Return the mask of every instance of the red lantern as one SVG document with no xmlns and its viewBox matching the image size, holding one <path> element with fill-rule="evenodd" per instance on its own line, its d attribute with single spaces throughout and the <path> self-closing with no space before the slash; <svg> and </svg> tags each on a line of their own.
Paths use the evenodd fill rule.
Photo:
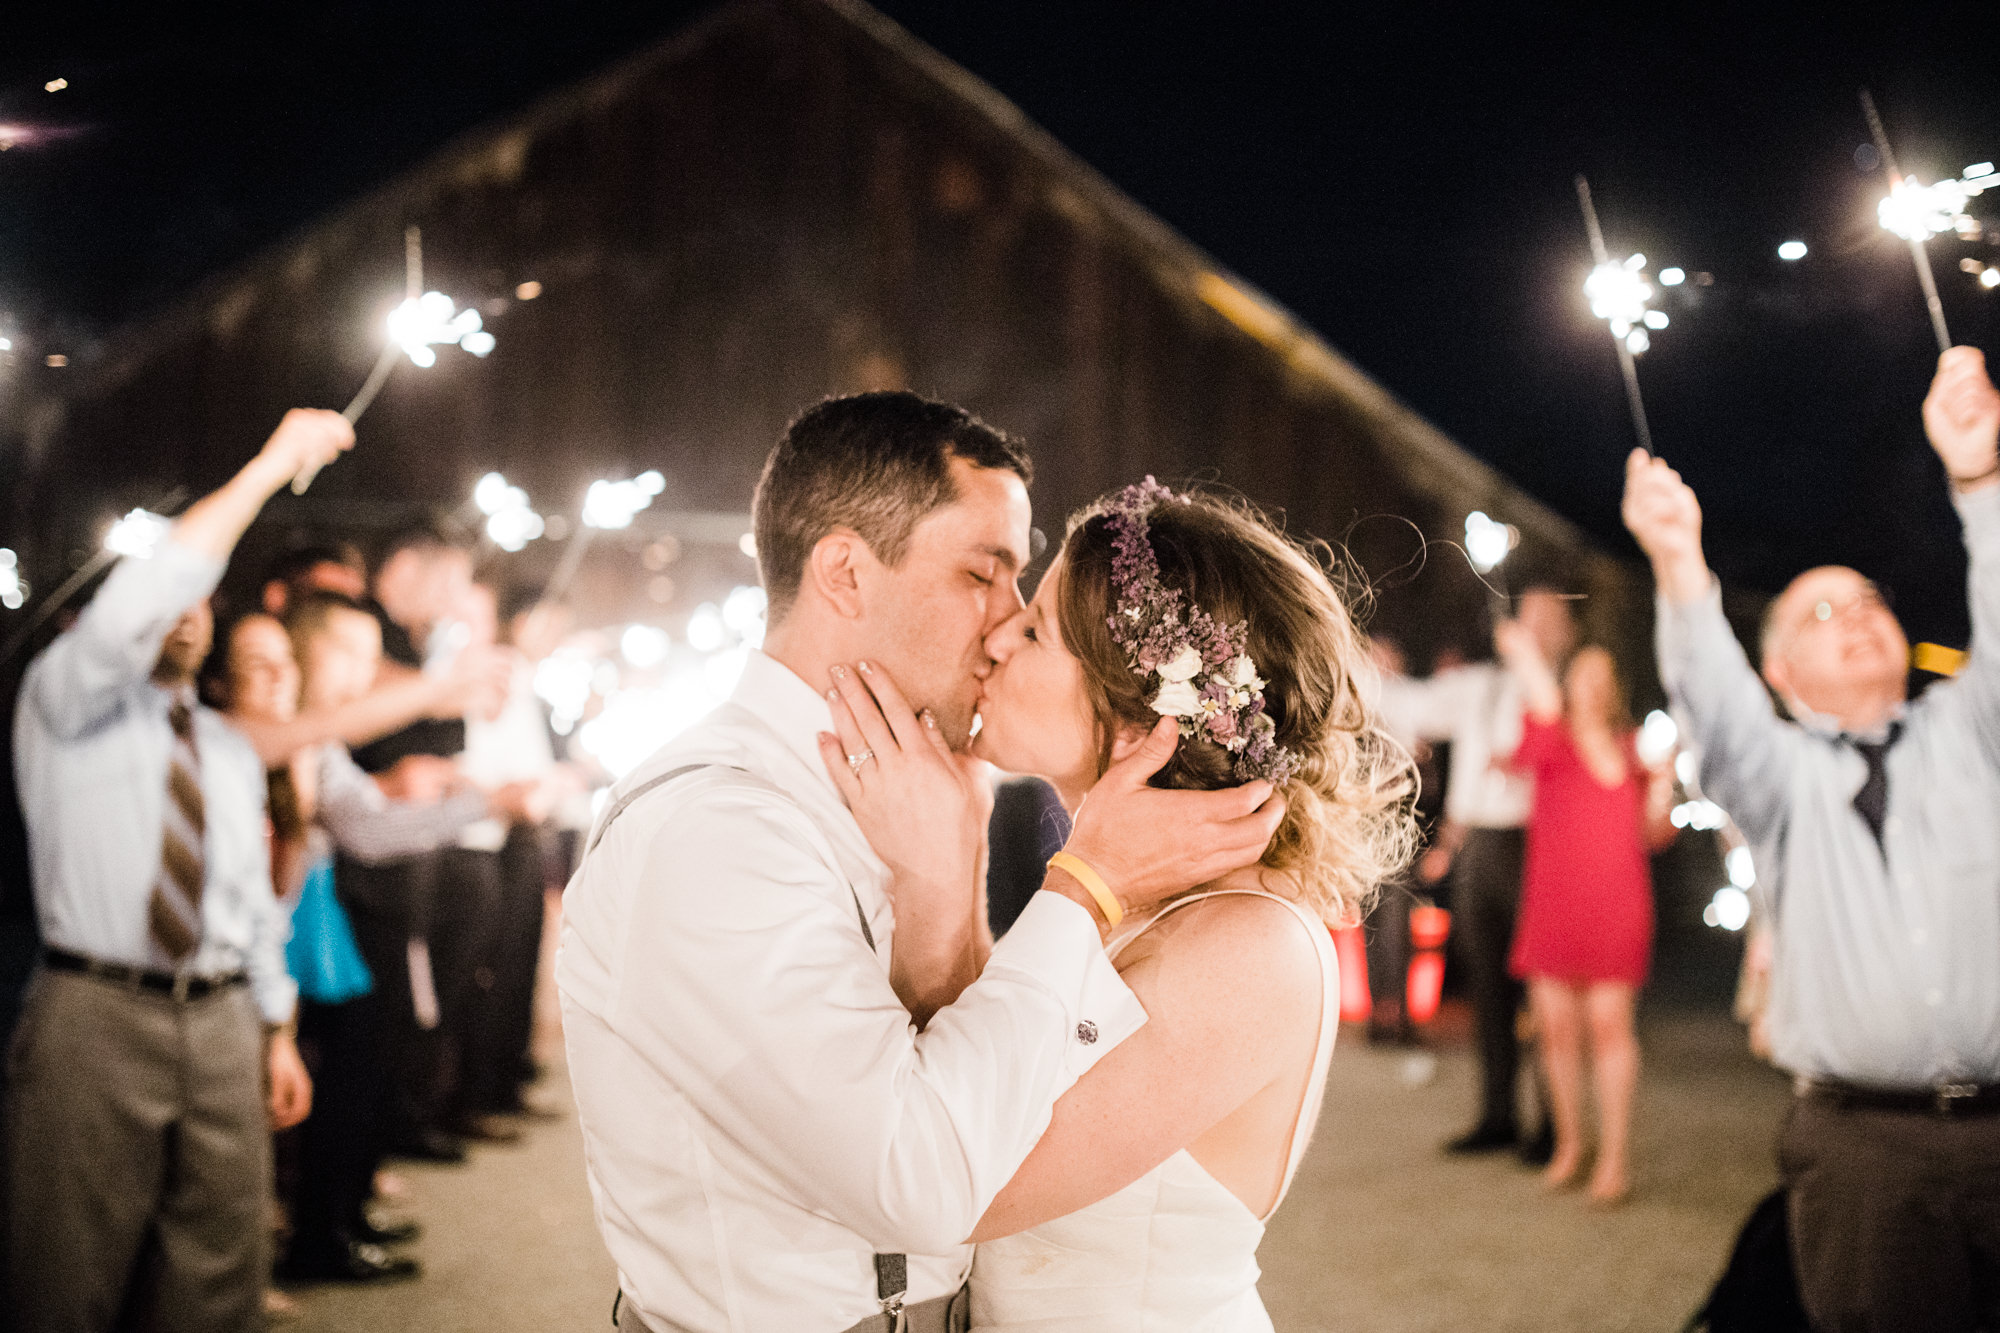
<svg viewBox="0 0 2000 1333">
<path fill-rule="evenodd" d="M 1414 950 L 1408 971 L 1406 997 L 1407 1013 L 1413 1024 L 1425 1024 L 1434 1019 L 1439 1009 L 1445 965 L 1443 949 L 1449 935 L 1450 913 L 1433 905 L 1423 904 L 1412 908 L 1410 915 L 1411 942 Z"/>
<path fill-rule="evenodd" d="M 1340 973 L 1340 1021 L 1347 1023 L 1364 1023 L 1372 1015 L 1372 1000 L 1368 982 L 1365 946 L 1361 928 L 1357 926 L 1331 930 Z"/>
</svg>

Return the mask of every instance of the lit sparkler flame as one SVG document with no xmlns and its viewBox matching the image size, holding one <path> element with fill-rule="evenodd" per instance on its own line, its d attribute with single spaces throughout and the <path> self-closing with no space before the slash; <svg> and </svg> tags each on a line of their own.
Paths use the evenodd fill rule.
<svg viewBox="0 0 2000 1333">
<path fill-rule="evenodd" d="M 390 339 L 402 349 L 416 366 L 427 368 L 435 364 L 437 355 L 430 348 L 440 345 L 456 345 L 475 356 L 484 357 L 494 348 L 495 339 L 483 330 L 481 315 L 474 309 L 456 310 L 453 300 L 441 292 L 429 291 L 419 297 L 406 299 L 391 312 L 387 320 Z"/>
<path fill-rule="evenodd" d="M 2000 184 L 2000 175 L 1991 161 L 1967 166 L 1960 178 L 1943 180 L 1928 186 L 1920 184 L 1914 176 L 1903 176 L 1893 183 L 1890 195 L 1877 206 L 1880 226 L 1905 240 L 1921 242 L 1933 236 L 1953 233 L 1965 239 L 1978 239 L 1983 226 L 1967 212 L 1967 201 Z"/>
<path fill-rule="evenodd" d="M 1609 262 L 1596 265 L 1585 282 L 1584 289 L 1594 315 L 1607 321 L 1614 336 L 1634 355 L 1642 354 L 1651 345 L 1647 329 L 1664 329 L 1670 323 L 1664 312 L 1649 309 L 1647 304 L 1655 294 L 1655 289 L 1645 276 L 1646 257 L 1635 253 L 1622 262 Z"/>
</svg>

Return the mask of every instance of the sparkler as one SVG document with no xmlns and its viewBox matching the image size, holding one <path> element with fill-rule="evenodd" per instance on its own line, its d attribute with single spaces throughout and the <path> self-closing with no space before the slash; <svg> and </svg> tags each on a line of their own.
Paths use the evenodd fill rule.
<svg viewBox="0 0 2000 1333">
<path fill-rule="evenodd" d="M 1964 239 L 1978 239 L 1981 225 L 1966 212 L 1966 202 L 1989 188 L 2000 186 L 2000 177 L 1991 161 L 1967 167 L 1960 179 L 1947 179 L 1926 187 L 1900 172 L 1886 131 L 1869 91 L 1860 91 L 1861 103 L 1879 154 L 1891 182 L 1891 194 L 1877 206 L 1880 226 L 1904 239 L 1909 245 L 1940 352 L 1948 351 L 1952 345 L 1925 242 L 1932 236 L 1952 232 Z"/>
<path fill-rule="evenodd" d="M 1606 320 L 1616 344 L 1629 405 L 1639 446 L 1649 455 L 1653 453 L 1650 430 L 1636 373 L 1636 357 L 1650 347 L 1649 331 L 1667 328 L 1668 318 L 1663 312 L 1646 308 L 1655 290 L 1644 277 L 1645 257 L 1637 253 L 1620 262 L 1613 262 L 1606 247 L 1586 178 L 1578 174 L 1575 183 L 1596 266 L 1585 282 L 1585 292 L 1595 316 Z"/>
<path fill-rule="evenodd" d="M 418 367 L 427 368 L 436 363 L 435 346 L 454 345 L 481 359 L 495 348 L 494 336 L 483 329 L 481 315 L 473 308 L 458 310 L 451 298 L 440 292 L 424 291 L 420 229 L 414 225 L 406 228 L 406 297 L 387 317 L 388 337 L 375 366 L 357 394 L 340 414 L 351 423 L 357 422 L 376 397 L 402 354 Z M 303 495 L 319 471 L 317 466 L 304 469 L 292 481 L 292 492 Z"/>
</svg>

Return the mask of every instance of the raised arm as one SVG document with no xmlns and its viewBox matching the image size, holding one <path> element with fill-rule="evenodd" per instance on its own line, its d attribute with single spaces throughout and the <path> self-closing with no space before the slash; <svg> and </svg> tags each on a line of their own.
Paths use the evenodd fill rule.
<svg viewBox="0 0 2000 1333">
<path fill-rule="evenodd" d="M 1687 724 L 1700 755 L 1702 784 L 1756 842 L 1775 831 L 1786 807 L 1789 776 L 1799 742 L 1796 730 L 1777 716 L 1761 679 L 1750 663 L 1722 611 L 1719 588 L 1707 566 L 1701 543 L 1702 515 L 1693 491 L 1666 462 L 1635 449 L 1629 458 L 1622 516 L 1651 562 L 1657 585 L 1656 638 L 1661 678 Z"/>
<path fill-rule="evenodd" d="M 1968 599 L 1973 632 L 1967 664 L 1952 681 L 1938 687 L 1949 706 L 1959 707 L 1989 753 L 2000 757 L 2000 448 L 2000 398 L 1987 374 L 1982 353 L 1971 347 L 1954 347 L 1940 358 L 1939 368 L 1922 410 L 1926 433 L 1950 477 L 1954 502 L 1961 518 L 1969 562 Z"/>
<path fill-rule="evenodd" d="M 172 527 L 151 560 L 126 559 L 118 565 L 72 627 L 44 652 L 23 684 L 23 700 L 57 736 L 74 737 L 99 720 L 124 689 L 150 675 L 165 639 L 177 621 L 215 588 L 237 539 L 266 500 L 308 461 L 325 461 L 352 443 L 352 428 L 336 413 L 292 410 L 252 460 L 222 488 L 196 502 Z"/>
<path fill-rule="evenodd" d="M 1496 652 L 1521 690 L 1523 707 L 1528 715 L 1541 722 L 1552 723 L 1560 719 L 1564 707 L 1561 686 L 1552 666 L 1543 655 L 1535 638 L 1518 620 L 1507 619 L 1496 623 L 1494 633 Z"/>
<path fill-rule="evenodd" d="M 992 947 L 981 889 L 991 793 L 975 761 L 952 754 L 928 718 L 915 715 L 885 671 L 840 668 L 830 700 L 839 736 L 820 735 L 822 760 L 874 849 L 891 871 L 897 921 L 891 969 L 896 991 L 921 1026 L 977 977 Z M 1122 910 L 1137 910 L 1260 859 L 1286 806 L 1265 781 L 1216 792 L 1158 791 L 1146 781 L 1170 760 L 1178 743 L 1177 722 L 1164 718 L 1144 742 L 1102 776 L 1079 807 L 1066 850 L 1102 879 Z M 1042 887 L 1081 906 L 1105 932 L 1110 925 L 1091 889 L 1064 869 L 1051 869 Z M 846 756 L 867 753 L 871 758 L 851 769 Z"/>
</svg>

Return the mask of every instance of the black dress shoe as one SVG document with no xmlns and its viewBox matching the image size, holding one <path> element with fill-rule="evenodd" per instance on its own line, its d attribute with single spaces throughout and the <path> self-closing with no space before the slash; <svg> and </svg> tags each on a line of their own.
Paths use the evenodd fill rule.
<svg viewBox="0 0 2000 1333">
<path fill-rule="evenodd" d="M 1554 1139 L 1552 1124 L 1545 1120 L 1537 1131 L 1521 1140 L 1519 1147 L 1519 1159 L 1526 1165 L 1534 1167 L 1546 1166 L 1553 1157 Z"/>
<path fill-rule="evenodd" d="M 1515 1148 L 1519 1137 L 1516 1127 L 1505 1125 L 1481 1124 L 1465 1134 L 1446 1143 L 1443 1151 L 1453 1155 L 1470 1155 L 1495 1152 Z"/>
<path fill-rule="evenodd" d="M 485 1115 L 467 1115 L 452 1123 L 452 1132 L 467 1141 L 494 1144 L 516 1144 L 524 1137 L 521 1128 L 495 1116 Z"/>
<path fill-rule="evenodd" d="M 486 1114 L 519 1118 L 528 1121 L 557 1121 L 566 1118 L 566 1112 L 559 1106 L 517 1095 L 486 1108 Z"/>
<path fill-rule="evenodd" d="M 287 1282 L 336 1282 L 352 1284 L 369 1284 L 408 1280 L 421 1276 L 421 1265 L 414 1259 L 389 1254 L 378 1245 L 362 1241 L 355 1241 L 328 1252 L 288 1256 L 277 1272 L 280 1279 Z"/>
<path fill-rule="evenodd" d="M 389 1149 L 389 1155 L 405 1159 L 455 1165 L 464 1163 L 468 1153 L 464 1140 L 438 1129 L 423 1129 L 407 1133 L 394 1140 Z"/>
<path fill-rule="evenodd" d="M 422 1225 L 413 1219 L 401 1219 L 369 1211 L 349 1231 L 356 1240 L 380 1246 L 406 1243 L 416 1240 L 422 1233 Z"/>
</svg>

